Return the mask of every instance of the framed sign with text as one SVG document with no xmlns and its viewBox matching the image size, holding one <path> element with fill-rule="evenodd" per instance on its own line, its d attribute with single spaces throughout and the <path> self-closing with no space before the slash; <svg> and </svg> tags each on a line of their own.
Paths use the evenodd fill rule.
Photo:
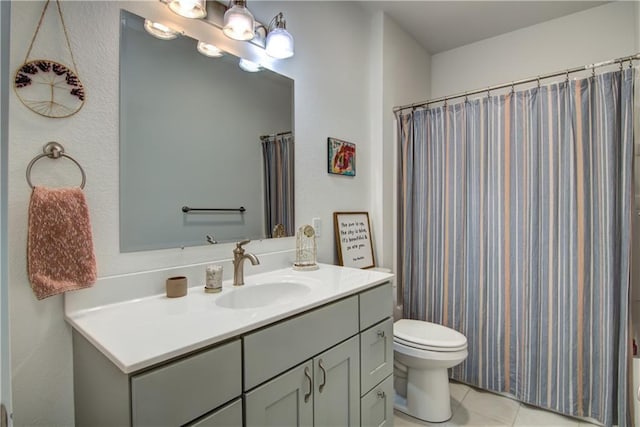
<svg viewBox="0 0 640 427">
<path fill-rule="evenodd" d="M 338 255 L 339 265 L 343 266 L 359 268 L 370 268 L 375 266 L 368 213 L 366 212 L 334 212 L 334 225 L 336 244 Z"/>
</svg>

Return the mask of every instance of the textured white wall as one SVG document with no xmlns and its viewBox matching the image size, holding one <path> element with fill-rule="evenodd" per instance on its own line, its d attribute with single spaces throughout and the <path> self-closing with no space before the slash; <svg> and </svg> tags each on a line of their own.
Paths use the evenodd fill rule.
<svg viewBox="0 0 640 427">
<path fill-rule="evenodd" d="M 396 203 L 395 197 L 396 169 L 396 122 L 392 111 L 394 107 L 421 100 L 428 99 L 430 95 L 430 76 L 431 56 L 392 19 L 385 15 L 383 23 L 384 32 L 383 47 L 384 52 L 382 65 L 383 71 L 382 121 L 383 149 L 379 152 L 380 162 L 383 166 L 380 176 L 381 191 L 383 198 L 382 206 L 377 207 L 383 214 L 382 244 L 379 264 L 388 268 L 398 268 L 394 264 L 396 260 L 394 246 L 397 229 L 395 225 Z"/>
<path fill-rule="evenodd" d="M 618 1 L 495 37 L 434 55 L 432 61 L 431 97 L 435 98 L 503 83 L 547 73 L 633 54 L 636 50 L 636 31 L 634 2 Z"/>
<path fill-rule="evenodd" d="M 48 140 L 58 140 L 83 165 L 87 174 L 86 192 L 93 226 L 95 248 L 100 276 L 224 258 L 231 255 L 231 245 L 122 254 L 118 250 L 118 57 L 119 7 L 127 5 L 123 2 L 81 1 L 62 4 L 81 78 L 87 90 L 87 103 L 79 113 L 67 119 L 47 119 L 28 111 L 11 91 L 10 98 L 9 220 L 9 279 L 15 425 L 73 425 L 73 402 L 71 332 L 63 318 L 63 299 L 59 295 L 39 302 L 33 296 L 26 274 L 26 237 L 27 211 L 30 192 L 24 177 L 26 166 Z M 251 8 L 260 20 L 267 21 L 280 10 L 285 13 L 289 29 L 295 37 L 296 56 L 278 65 L 278 70 L 295 79 L 296 187 L 296 216 L 298 224 L 308 223 L 315 216 L 322 218 L 324 229 L 318 244 L 319 261 L 334 262 L 335 253 L 332 226 L 332 212 L 338 210 L 370 210 L 370 173 L 369 44 L 370 17 L 355 4 L 338 2 L 253 2 Z M 42 2 L 12 2 L 11 70 L 15 70 L 23 60 L 42 8 Z M 326 171 L 326 139 L 329 135 L 357 143 L 358 175 L 354 178 L 329 176 Z M 60 34 L 54 10 L 50 10 L 32 56 L 69 61 Z M 78 176 L 70 162 L 41 162 L 34 169 L 33 181 L 53 186 L 77 185 Z M 293 248 L 294 238 L 283 242 L 252 242 L 247 249 L 260 253 L 268 252 L 288 243 Z"/>
<path fill-rule="evenodd" d="M 429 95 L 430 73 L 430 55 L 390 17 L 378 11 L 374 16 L 372 30 L 374 42 L 372 48 L 371 108 L 374 119 L 371 124 L 372 144 L 372 160 L 376 166 L 371 169 L 372 196 L 372 225 L 375 249 L 376 265 L 395 269 L 394 244 L 396 235 L 395 218 L 395 161 L 395 119 L 392 112 L 393 107 L 420 99 L 426 99 Z"/>
<path fill-rule="evenodd" d="M 0 191 L 1 195 L 0 204 L 0 401 L 10 412 L 12 407 L 11 400 L 10 377 L 8 304 L 7 237 L 7 218 L 8 182 L 7 178 L 8 160 L 8 98 L 9 91 L 3 90 L 0 94 Z M 2 87 L 7 88 L 10 80 L 9 73 L 9 47 L 10 2 L 0 2 L 0 83 Z"/>
</svg>

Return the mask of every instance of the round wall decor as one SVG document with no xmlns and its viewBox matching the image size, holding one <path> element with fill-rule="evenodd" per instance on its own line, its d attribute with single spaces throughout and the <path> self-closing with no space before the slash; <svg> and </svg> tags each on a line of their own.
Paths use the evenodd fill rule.
<svg viewBox="0 0 640 427">
<path fill-rule="evenodd" d="M 28 60 L 45 16 L 50 0 L 46 0 L 41 15 L 23 63 L 16 72 L 14 82 L 14 89 L 21 102 L 29 109 L 40 115 L 53 118 L 61 118 L 71 116 L 80 110 L 84 104 L 85 98 L 85 89 L 80 80 L 60 4 L 60 0 L 56 0 L 56 4 L 60 21 L 69 53 L 73 64 L 72 68 L 55 61 L 47 59 Z"/>
<path fill-rule="evenodd" d="M 76 74 L 66 66 L 57 62 L 49 60 L 32 60 L 24 64 L 17 70 L 15 78 L 15 90 L 18 97 L 25 106 L 35 112 L 46 117 L 59 118 L 71 116 L 82 108 L 85 98 L 84 87 Z"/>
</svg>

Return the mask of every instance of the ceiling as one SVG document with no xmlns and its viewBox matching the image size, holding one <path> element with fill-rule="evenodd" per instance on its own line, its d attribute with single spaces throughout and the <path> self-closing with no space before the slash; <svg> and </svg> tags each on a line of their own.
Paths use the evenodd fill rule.
<svg viewBox="0 0 640 427">
<path fill-rule="evenodd" d="M 362 6 L 373 11 L 382 10 L 417 40 L 430 54 L 434 54 L 526 27 L 608 3 L 607 1 L 550 1 L 450 1 L 415 0 L 411 1 L 374 1 L 361 1 Z"/>
</svg>

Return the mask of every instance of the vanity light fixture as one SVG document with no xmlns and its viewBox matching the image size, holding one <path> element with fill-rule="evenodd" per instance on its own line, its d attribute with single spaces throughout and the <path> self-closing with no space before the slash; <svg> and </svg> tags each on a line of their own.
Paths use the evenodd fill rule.
<svg viewBox="0 0 640 427">
<path fill-rule="evenodd" d="M 260 65 L 254 62 L 241 58 L 239 62 L 239 67 L 243 70 L 247 72 L 257 72 L 261 70 L 262 68 Z"/>
<path fill-rule="evenodd" d="M 232 39 L 244 41 L 253 39 L 255 35 L 255 21 L 253 16 L 246 6 L 246 0 L 232 0 L 234 5 L 225 12 L 224 17 L 223 31 L 226 36 Z"/>
<path fill-rule="evenodd" d="M 206 0 L 170 0 L 168 4 L 169 8 L 175 13 L 182 16 L 195 19 L 202 18 L 206 17 L 207 14 L 206 9 Z"/>
<path fill-rule="evenodd" d="M 286 29 L 286 22 L 281 11 L 272 20 L 267 31 L 266 46 L 266 53 L 270 56 L 279 59 L 285 59 L 294 55 L 294 41 L 292 36 Z"/>
<path fill-rule="evenodd" d="M 160 23 L 151 21 L 149 19 L 145 19 L 144 26 L 145 30 L 150 34 L 159 39 L 166 40 L 171 40 L 176 38 L 180 33 Z"/>
<path fill-rule="evenodd" d="M 220 57 L 224 55 L 224 51 L 223 51 L 214 45 L 203 41 L 199 41 L 197 45 L 197 50 L 202 54 L 209 57 Z"/>
</svg>

